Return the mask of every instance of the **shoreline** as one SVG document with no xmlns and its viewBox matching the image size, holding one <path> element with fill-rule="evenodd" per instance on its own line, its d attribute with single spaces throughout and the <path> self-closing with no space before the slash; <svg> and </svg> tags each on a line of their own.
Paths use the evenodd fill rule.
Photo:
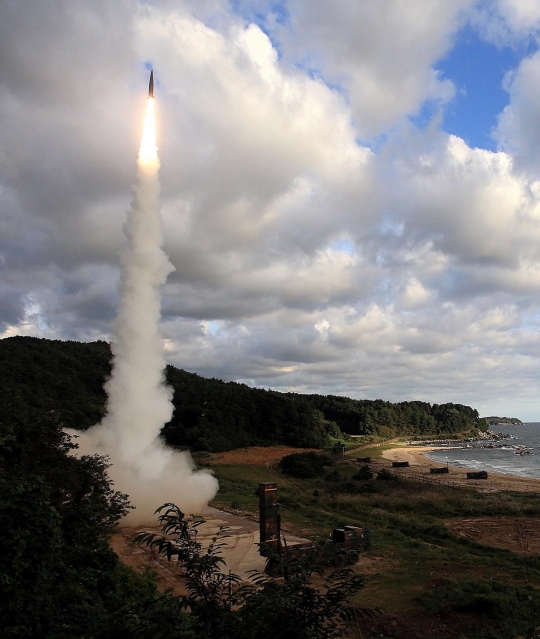
<svg viewBox="0 0 540 639">
<path fill-rule="evenodd" d="M 531 491 L 540 492 L 540 479 L 488 471 L 488 480 L 467 480 L 466 474 L 477 469 L 448 465 L 449 470 L 449 474 L 431 476 L 440 479 L 445 479 L 449 481 L 462 481 L 476 487 L 482 486 L 494 490 L 500 490 Z M 391 461 L 408 461 L 413 472 L 429 475 L 429 467 L 443 467 L 448 464 L 429 459 L 424 453 L 434 450 L 444 450 L 457 449 L 461 447 L 435 446 L 421 446 L 415 447 L 397 446 L 382 453 L 382 458 Z"/>
</svg>

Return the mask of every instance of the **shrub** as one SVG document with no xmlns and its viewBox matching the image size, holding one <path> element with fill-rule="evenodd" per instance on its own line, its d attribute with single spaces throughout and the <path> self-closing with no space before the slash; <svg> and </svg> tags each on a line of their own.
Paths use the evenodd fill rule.
<svg viewBox="0 0 540 639">
<path fill-rule="evenodd" d="M 373 477 L 373 473 L 370 469 L 368 465 L 362 465 L 351 479 L 361 481 L 371 480 Z"/>
<path fill-rule="evenodd" d="M 392 473 L 387 469 L 383 469 L 377 472 L 377 479 L 380 480 L 391 481 L 395 481 L 400 480 L 398 476 Z"/>
<path fill-rule="evenodd" d="M 285 473 L 298 478 L 311 478 L 321 476 L 324 471 L 325 461 L 324 457 L 313 452 L 307 452 L 305 453 L 294 453 L 284 457 L 279 463 L 281 470 Z"/>
<path fill-rule="evenodd" d="M 325 478 L 325 481 L 331 483 L 339 483 L 342 481 L 342 477 L 337 469 L 334 469 L 328 473 Z"/>
</svg>

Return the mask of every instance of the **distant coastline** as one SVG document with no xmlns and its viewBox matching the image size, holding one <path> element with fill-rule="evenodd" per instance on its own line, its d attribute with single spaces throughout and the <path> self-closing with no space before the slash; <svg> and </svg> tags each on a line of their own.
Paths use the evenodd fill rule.
<svg viewBox="0 0 540 639">
<path fill-rule="evenodd" d="M 482 417 L 483 420 L 487 421 L 490 427 L 508 426 L 515 425 L 521 425 L 524 423 L 520 419 L 512 417 L 513 418 L 506 417 L 492 416 L 487 417 Z"/>
</svg>

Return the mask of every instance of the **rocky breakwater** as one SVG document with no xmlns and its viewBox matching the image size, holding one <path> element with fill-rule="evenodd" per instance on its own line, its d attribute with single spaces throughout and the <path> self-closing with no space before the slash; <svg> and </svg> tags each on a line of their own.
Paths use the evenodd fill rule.
<svg viewBox="0 0 540 639">
<path fill-rule="evenodd" d="M 503 441 L 508 440 L 517 439 L 515 436 L 501 432 L 489 431 L 482 432 L 476 437 L 467 439 L 464 448 L 487 448 L 491 449 L 498 448 L 513 449 L 516 455 L 531 455 L 531 450 L 522 445 L 509 445 Z"/>
<path fill-rule="evenodd" d="M 507 433 L 491 431 L 490 429 L 485 431 L 480 431 L 477 436 L 465 439 L 463 443 L 465 448 L 503 448 L 509 445 L 503 442 L 507 440 L 515 439 L 515 437 Z"/>
</svg>

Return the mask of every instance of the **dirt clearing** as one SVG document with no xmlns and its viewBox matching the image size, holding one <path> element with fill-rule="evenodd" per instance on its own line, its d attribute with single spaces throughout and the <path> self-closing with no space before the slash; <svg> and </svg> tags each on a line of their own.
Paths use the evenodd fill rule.
<svg viewBox="0 0 540 639">
<path fill-rule="evenodd" d="M 230 570 L 247 581 L 250 570 L 264 570 L 265 559 L 260 556 L 258 551 L 259 529 L 258 522 L 213 508 L 208 506 L 203 513 L 204 522 L 198 529 L 197 539 L 206 548 L 219 528 L 224 527 L 229 530 L 223 541 L 227 543 L 221 551 L 226 563 L 226 570 Z M 158 555 L 156 551 L 132 543 L 133 537 L 141 530 L 157 533 L 161 532 L 158 526 L 143 526 L 137 528 L 127 527 L 121 528 L 112 536 L 111 547 L 125 564 L 142 573 L 147 568 L 156 572 L 158 588 L 163 591 L 171 587 L 176 595 L 186 594 L 183 579 L 183 572 L 176 561 L 167 562 L 166 557 Z"/>
<path fill-rule="evenodd" d="M 465 538 L 480 544 L 508 550 L 524 556 L 533 555 L 540 553 L 540 518 L 488 517 L 453 520 L 446 524 L 449 530 L 458 537 Z"/>
<path fill-rule="evenodd" d="M 212 454 L 204 458 L 205 463 L 213 465 L 266 465 L 275 463 L 287 455 L 294 453 L 299 453 L 312 451 L 316 451 L 319 449 L 296 448 L 284 446 L 273 446 L 269 447 L 252 447 L 237 449 L 221 453 Z"/>
<path fill-rule="evenodd" d="M 148 569 L 152 570 L 155 574 L 158 589 L 162 592 L 171 588 L 175 595 L 179 596 L 187 594 L 182 578 L 183 573 L 176 562 L 168 562 L 166 558 L 157 554 L 155 550 L 142 547 L 132 543 L 133 538 L 140 529 L 158 533 L 159 527 L 143 527 L 139 529 L 131 528 L 122 528 L 112 535 L 110 545 L 123 563 L 141 573 Z"/>
</svg>

